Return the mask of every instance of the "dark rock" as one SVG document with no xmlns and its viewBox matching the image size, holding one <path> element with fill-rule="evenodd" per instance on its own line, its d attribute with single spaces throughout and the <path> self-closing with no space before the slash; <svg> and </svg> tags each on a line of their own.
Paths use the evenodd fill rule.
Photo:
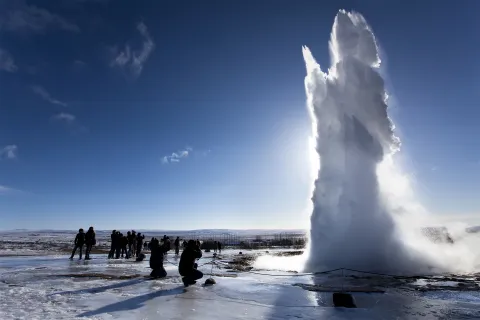
<svg viewBox="0 0 480 320">
<path fill-rule="evenodd" d="M 207 280 L 206 278 L 205 285 L 212 285 L 216 284 L 216 283 L 215 279 L 211 278 L 208 278 Z"/>
<path fill-rule="evenodd" d="M 355 300 L 351 294 L 340 292 L 336 292 L 334 293 L 333 294 L 333 303 L 335 307 L 355 308 L 356 308 Z"/>
</svg>

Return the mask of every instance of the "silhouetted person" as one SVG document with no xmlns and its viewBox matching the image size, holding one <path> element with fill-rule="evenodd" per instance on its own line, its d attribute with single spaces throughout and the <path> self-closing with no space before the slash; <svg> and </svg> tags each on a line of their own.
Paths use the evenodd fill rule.
<svg viewBox="0 0 480 320">
<path fill-rule="evenodd" d="M 143 247 L 144 235 L 143 235 L 140 233 L 138 233 L 137 238 L 137 244 L 136 257 L 139 257 L 139 255 L 141 252 Z"/>
<path fill-rule="evenodd" d="M 128 246 L 128 240 L 127 236 L 123 236 L 122 234 L 121 241 L 121 255 L 122 259 L 124 256 L 127 260 L 129 257 L 127 248 Z"/>
<path fill-rule="evenodd" d="M 122 240 L 123 234 L 122 236 L 121 232 L 117 231 L 115 238 L 116 239 L 115 252 L 115 259 L 119 259 L 120 257 L 122 246 Z"/>
<path fill-rule="evenodd" d="M 192 285 L 190 284 L 195 284 L 197 280 L 203 277 L 203 273 L 197 270 L 195 260 L 201 258 L 202 254 L 200 249 L 194 240 L 189 240 L 187 247 L 182 253 L 179 264 L 179 272 L 182 277 L 182 280 L 185 286 Z"/>
<path fill-rule="evenodd" d="M 165 250 L 165 254 L 169 251 L 171 250 L 171 242 L 169 237 L 166 237 L 165 241 L 164 242 Z"/>
<path fill-rule="evenodd" d="M 155 237 L 151 237 L 153 238 L 150 240 L 150 243 L 149 241 L 147 247 L 150 251 L 152 248 L 152 243 L 157 240 L 156 239 Z"/>
<path fill-rule="evenodd" d="M 183 249 L 185 249 L 186 248 L 188 244 L 186 240 L 184 240 L 182 244 Z"/>
<path fill-rule="evenodd" d="M 217 242 L 217 246 L 219 254 L 221 254 L 222 246 L 221 242 Z"/>
<path fill-rule="evenodd" d="M 201 248 L 201 244 L 200 240 L 197 239 L 196 241 L 196 245 L 197 245 L 200 250 Z"/>
<path fill-rule="evenodd" d="M 136 257 L 137 241 L 137 235 L 135 230 L 132 230 L 132 236 L 133 240 L 132 249 L 132 255 L 131 255 L 132 257 Z"/>
<path fill-rule="evenodd" d="M 109 252 L 108 259 L 113 259 L 115 254 L 116 244 L 116 230 L 113 230 L 111 236 L 111 247 Z"/>
<path fill-rule="evenodd" d="M 164 244 L 160 245 L 158 239 L 153 239 L 150 243 L 151 252 L 150 259 L 150 267 L 152 270 L 150 276 L 154 278 L 162 278 L 167 276 L 167 272 L 164 268 L 163 264 L 165 252 L 166 249 Z"/>
<path fill-rule="evenodd" d="M 76 236 L 74 242 L 74 248 L 71 255 L 70 259 L 74 259 L 73 258 L 78 247 L 80 249 L 79 258 L 80 259 L 82 259 L 82 255 L 83 247 L 85 243 L 85 236 L 84 231 L 81 227 L 79 230 L 79 232 Z"/>
<path fill-rule="evenodd" d="M 214 253 L 216 253 L 218 248 L 218 244 L 217 241 L 214 241 Z"/>
<path fill-rule="evenodd" d="M 174 240 L 175 251 L 175 255 L 179 256 L 177 255 L 179 255 L 180 245 L 180 240 L 178 236 L 177 237 L 175 241 Z"/>
<path fill-rule="evenodd" d="M 129 231 L 127 232 L 128 248 L 128 256 L 131 257 L 133 253 L 132 252 L 132 248 L 134 241 L 134 235 Z"/>
<path fill-rule="evenodd" d="M 86 252 L 85 256 L 85 260 L 90 260 L 90 253 L 92 249 L 92 248 L 96 243 L 96 237 L 93 226 L 92 228 L 91 226 L 87 232 L 86 232 L 85 236 Z"/>
</svg>

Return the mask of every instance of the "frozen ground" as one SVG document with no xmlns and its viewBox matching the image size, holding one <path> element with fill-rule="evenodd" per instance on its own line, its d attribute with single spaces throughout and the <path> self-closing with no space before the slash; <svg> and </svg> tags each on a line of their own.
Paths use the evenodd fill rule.
<svg viewBox="0 0 480 320">
<path fill-rule="evenodd" d="M 0 256 L 25 256 L 38 255 L 65 254 L 71 251 L 73 242 L 77 232 L 70 230 L 40 230 L 36 231 L 28 230 L 15 230 L 13 231 L 0 231 Z M 277 235 L 281 233 L 285 234 L 285 230 L 241 230 L 219 229 L 203 229 L 205 230 L 173 231 L 151 230 L 136 230 L 146 236 L 144 240 L 149 241 L 152 237 L 161 238 L 165 234 L 174 239 L 177 235 L 182 239 L 212 239 L 222 241 L 227 239 L 233 243 L 236 241 L 243 241 L 255 239 L 257 235 L 266 236 Z M 97 243 L 94 249 L 98 253 L 103 253 L 108 251 L 110 247 L 110 240 L 111 230 L 96 230 L 96 237 Z M 304 230 L 289 230 L 288 234 L 301 237 L 306 235 Z M 127 230 L 118 230 L 126 234 Z"/>
<path fill-rule="evenodd" d="M 324 275 L 308 276 L 292 273 L 288 275 L 271 271 L 249 272 L 234 272 L 225 268 L 231 260 L 238 257 L 234 251 L 226 251 L 211 267 L 212 254 L 208 253 L 199 261 L 200 269 L 207 273 L 212 272 L 217 284 L 212 286 L 202 286 L 203 281 L 185 290 L 176 270 L 177 259 L 170 253 L 166 265 L 168 277 L 162 280 L 149 280 L 143 276 L 149 274 L 148 261 L 139 263 L 121 260 L 107 260 L 105 255 L 98 254 L 90 261 L 69 261 L 66 256 L 0 257 L 0 319 L 140 319 L 437 319 L 457 319 L 480 318 L 480 293 L 478 289 L 479 275 L 457 277 L 402 280 L 385 277 L 372 277 L 364 275 L 338 272 Z M 333 308 L 330 291 L 341 290 L 384 289 L 385 293 L 353 293 L 359 308 L 355 309 Z"/>
</svg>

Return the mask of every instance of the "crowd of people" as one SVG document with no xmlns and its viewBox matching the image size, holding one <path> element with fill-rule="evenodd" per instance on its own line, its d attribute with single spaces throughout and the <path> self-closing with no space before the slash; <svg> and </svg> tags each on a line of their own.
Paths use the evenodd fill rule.
<svg viewBox="0 0 480 320">
<path fill-rule="evenodd" d="M 139 232 L 138 235 L 134 230 L 126 232 L 126 236 L 119 231 L 113 230 L 110 237 L 111 239 L 110 250 L 108 254 L 108 259 L 118 259 L 123 258 L 128 259 L 135 257 L 137 262 L 143 261 L 146 255 L 142 253 L 142 249 L 149 249 L 151 253 L 149 263 L 152 270 L 150 276 L 154 279 L 163 278 L 167 276 L 164 264 L 165 257 L 172 248 L 171 242 L 169 237 L 165 235 L 159 240 L 154 237 L 148 243 L 144 241 L 146 237 Z M 185 287 L 194 284 L 203 277 L 203 273 L 197 269 L 198 265 L 195 260 L 202 258 L 201 243 L 199 240 L 181 241 L 178 236 L 173 243 L 176 257 L 180 254 L 180 245 L 184 248 L 179 260 L 178 269 Z M 79 259 L 82 259 L 83 247 L 86 244 L 85 260 L 91 260 L 90 255 L 92 248 L 96 243 L 95 232 L 92 226 L 85 234 L 83 229 L 80 229 L 74 240 L 74 247 L 70 259 L 72 259 L 79 248 Z M 222 246 L 220 242 L 214 241 L 213 246 L 214 252 L 221 252 Z"/>
<path fill-rule="evenodd" d="M 110 250 L 108 255 L 108 259 L 117 259 L 122 258 L 129 259 L 133 257 L 139 258 L 142 254 L 142 250 L 144 247 L 144 242 L 145 236 L 140 233 L 137 234 L 135 230 L 129 231 L 124 235 L 119 231 L 113 229 L 111 236 L 111 243 Z"/>
</svg>

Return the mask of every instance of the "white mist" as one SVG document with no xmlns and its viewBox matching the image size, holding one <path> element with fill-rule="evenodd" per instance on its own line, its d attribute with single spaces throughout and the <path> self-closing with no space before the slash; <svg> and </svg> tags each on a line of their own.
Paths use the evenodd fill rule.
<svg viewBox="0 0 480 320">
<path fill-rule="evenodd" d="M 308 108 L 311 116 L 316 150 L 321 164 L 313 190 L 310 240 L 305 267 L 306 271 L 319 271 L 331 268 L 349 268 L 371 271 L 414 273 L 471 270 L 478 262 L 467 244 L 435 244 L 422 235 L 421 228 L 432 223 L 432 219 L 415 200 L 407 178 L 399 173 L 394 164 L 393 154 L 399 150 L 400 141 L 394 134 L 394 126 L 387 113 L 387 97 L 384 82 L 379 72 L 381 63 L 374 35 L 362 15 L 340 11 L 334 21 L 330 42 L 331 66 L 327 72 L 323 72 L 307 47 L 302 48 L 307 71 L 305 82 Z M 461 260 L 462 268 L 457 265 Z"/>
</svg>

